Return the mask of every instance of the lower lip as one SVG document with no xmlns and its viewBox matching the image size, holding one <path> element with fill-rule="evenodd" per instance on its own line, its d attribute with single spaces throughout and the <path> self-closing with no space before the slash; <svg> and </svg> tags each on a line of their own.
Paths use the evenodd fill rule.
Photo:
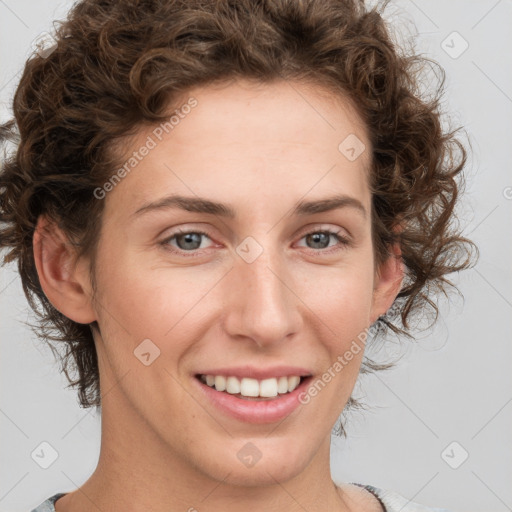
<svg viewBox="0 0 512 512">
<path fill-rule="evenodd" d="M 201 390 L 210 402 L 223 413 L 238 420 L 249 423 L 260 424 L 266 424 L 280 421 L 290 414 L 300 405 L 299 396 L 309 384 L 311 377 L 303 379 L 297 388 L 291 392 L 285 394 L 279 395 L 272 399 L 260 400 L 247 400 L 239 398 L 226 392 L 220 392 L 209 386 L 203 383 L 196 377 L 194 378 Z"/>
</svg>

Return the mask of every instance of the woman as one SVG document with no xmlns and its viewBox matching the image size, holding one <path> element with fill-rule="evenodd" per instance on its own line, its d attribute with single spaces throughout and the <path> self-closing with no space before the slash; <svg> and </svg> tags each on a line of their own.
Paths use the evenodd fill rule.
<svg viewBox="0 0 512 512">
<path fill-rule="evenodd" d="M 416 57 L 403 57 L 395 48 L 379 12 L 356 1 L 251 1 L 87 0 L 77 3 L 57 32 L 53 46 L 39 50 L 27 63 L 13 102 L 15 122 L 3 125 L 4 137 L 20 135 L 16 152 L 1 165 L 2 247 L 11 248 L 4 261 L 18 260 L 24 289 L 32 306 L 42 305 L 40 336 L 68 345 L 65 371 L 84 407 L 102 407 L 101 455 L 95 472 L 76 492 L 53 494 L 35 511 L 82 512 L 89 510 L 218 510 L 399 511 L 438 510 L 412 503 L 395 493 L 360 483 L 334 484 L 329 473 L 330 431 L 343 410 L 358 403 L 350 396 L 359 373 L 384 368 L 363 357 L 368 330 L 377 326 L 411 337 L 408 319 L 433 304 L 431 290 L 449 285 L 446 275 L 471 265 L 471 243 L 454 230 L 452 221 L 466 152 L 453 134 L 442 132 L 437 99 L 426 101 L 417 94 Z M 66 370 L 69 362 L 76 364 L 76 380 Z"/>
</svg>

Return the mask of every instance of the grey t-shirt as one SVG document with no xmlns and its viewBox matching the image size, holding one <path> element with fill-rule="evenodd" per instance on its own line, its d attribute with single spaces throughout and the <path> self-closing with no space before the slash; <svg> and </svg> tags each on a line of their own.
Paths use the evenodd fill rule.
<svg viewBox="0 0 512 512">
<path fill-rule="evenodd" d="M 384 512 L 450 512 L 445 509 L 428 507 L 411 501 L 395 492 L 378 488 L 373 486 L 354 483 L 353 484 L 364 488 L 373 494 L 378 499 L 382 506 Z M 54 504 L 58 499 L 67 493 L 57 493 L 46 500 L 30 512 L 55 512 Z"/>
</svg>

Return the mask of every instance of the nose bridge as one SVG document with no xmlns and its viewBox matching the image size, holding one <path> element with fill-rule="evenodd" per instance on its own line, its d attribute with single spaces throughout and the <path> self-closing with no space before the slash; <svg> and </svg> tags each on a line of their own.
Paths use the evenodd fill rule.
<svg viewBox="0 0 512 512">
<path fill-rule="evenodd" d="M 227 316 L 227 329 L 232 336 L 243 336 L 251 339 L 260 346 L 277 343 L 298 330 L 300 321 L 300 316 L 292 290 L 290 272 L 284 260 L 284 254 L 280 247 L 270 247 L 272 236 L 267 236 L 265 244 L 258 243 L 253 239 L 247 239 L 241 243 L 237 250 L 228 293 L 231 294 Z"/>
</svg>

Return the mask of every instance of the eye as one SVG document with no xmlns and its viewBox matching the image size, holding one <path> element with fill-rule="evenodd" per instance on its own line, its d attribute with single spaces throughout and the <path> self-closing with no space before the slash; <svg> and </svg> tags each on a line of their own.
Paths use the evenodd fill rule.
<svg viewBox="0 0 512 512">
<path fill-rule="evenodd" d="M 331 250 L 325 252 L 325 249 L 329 248 L 329 242 L 334 238 L 338 243 L 334 245 L 334 251 L 342 249 L 351 244 L 347 237 L 340 235 L 340 231 L 326 230 L 316 230 L 306 233 L 302 238 L 313 247 L 310 248 L 328 253 L 334 252 Z"/>
<path fill-rule="evenodd" d="M 169 251 L 182 254 L 189 252 L 195 251 L 201 248 L 202 237 L 210 238 L 208 234 L 202 231 L 192 231 L 180 230 L 164 240 L 160 243 Z M 178 250 L 174 249 L 172 244 L 169 242 L 175 240 Z M 189 256 L 194 256 L 198 254 L 190 254 Z"/>
<path fill-rule="evenodd" d="M 198 230 L 179 230 L 161 242 L 162 246 L 173 253 L 188 257 L 201 256 L 203 252 L 195 252 L 201 249 L 205 249 L 206 247 L 201 247 L 203 236 L 211 240 L 208 233 Z M 316 252 L 327 253 L 331 253 L 342 249 L 350 245 L 350 240 L 339 233 L 342 231 L 324 230 L 320 230 L 316 229 L 304 234 L 300 240 L 306 239 L 306 243 L 312 245 L 308 247 Z M 333 246 L 329 244 L 333 239 L 338 242 Z M 334 247 L 334 249 L 326 250 L 330 247 Z"/>
</svg>

